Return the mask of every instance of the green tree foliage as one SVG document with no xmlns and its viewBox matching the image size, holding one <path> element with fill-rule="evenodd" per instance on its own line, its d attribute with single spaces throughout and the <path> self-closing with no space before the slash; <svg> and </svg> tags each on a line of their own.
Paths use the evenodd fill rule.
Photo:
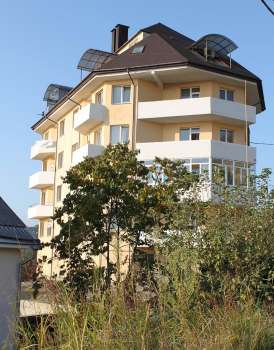
<svg viewBox="0 0 274 350">
<path fill-rule="evenodd" d="M 142 162 L 137 160 L 137 152 L 129 150 L 127 145 L 120 145 L 114 146 L 109 146 L 101 156 L 94 158 L 88 158 L 68 171 L 64 181 L 69 187 L 69 193 L 64 200 L 62 206 L 56 210 L 54 218 L 61 227 L 60 233 L 51 243 L 57 256 L 64 261 L 65 281 L 74 287 L 79 286 L 79 291 L 86 292 L 93 282 L 92 276 L 95 270 L 94 256 L 104 255 L 106 259 L 106 266 L 96 273 L 103 277 L 106 287 L 110 286 L 112 276 L 115 272 L 117 282 L 121 280 L 121 264 L 119 248 L 120 244 L 130 244 L 133 262 L 138 246 L 152 243 L 153 233 L 156 226 L 165 232 L 170 226 L 173 216 L 173 206 L 178 203 L 183 193 L 188 190 L 196 178 L 193 174 L 189 174 L 181 161 L 162 160 L 156 159 L 149 168 Z M 114 240 L 118 247 L 116 261 L 111 260 L 111 250 Z"/>
<path fill-rule="evenodd" d="M 256 185 L 249 188 L 225 188 L 223 192 L 215 197 L 215 201 L 203 203 L 193 200 L 189 206 L 178 205 L 172 229 L 173 235 L 167 238 L 164 245 L 160 247 L 165 256 L 179 251 L 182 256 L 191 257 L 191 262 L 187 266 L 178 260 L 178 268 L 183 279 L 191 273 L 195 275 L 196 289 L 196 295 L 208 302 L 221 302 L 229 297 L 233 300 L 242 300 L 252 297 L 258 300 L 273 301 L 274 295 L 274 205 L 272 192 L 268 190 L 270 172 L 266 170 L 255 179 Z M 189 224 L 189 218 L 191 218 L 191 224 Z"/>
</svg>

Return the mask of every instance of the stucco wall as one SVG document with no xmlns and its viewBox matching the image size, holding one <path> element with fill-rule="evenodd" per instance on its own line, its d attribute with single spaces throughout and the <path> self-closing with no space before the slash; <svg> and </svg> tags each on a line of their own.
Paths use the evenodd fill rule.
<svg viewBox="0 0 274 350">
<path fill-rule="evenodd" d="M 11 344 L 13 343 L 14 335 L 14 321 L 18 311 L 17 306 L 17 300 L 19 284 L 20 252 L 18 249 L 2 248 L 0 246 L 0 349 L 7 340 Z"/>
</svg>

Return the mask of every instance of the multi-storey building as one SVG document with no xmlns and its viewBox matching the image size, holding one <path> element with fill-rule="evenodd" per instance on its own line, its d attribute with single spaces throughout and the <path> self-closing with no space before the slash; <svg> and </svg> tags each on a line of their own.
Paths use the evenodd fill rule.
<svg viewBox="0 0 274 350">
<path fill-rule="evenodd" d="M 214 167 L 224 169 L 226 185 L 247 185 L 247 173 L 256 165 L 256 149 L 250 146 L 250 126 L 256 122 L 256 115 L 265 109 L 261 80 L 231 58 L 231 52 L 238 47 L 228 38 L 217 34 L 207 35 L 195 41 L 159 23 L 141 30 L 128 40 L 128 26 L 118 25 L 112 30 L 112 52 L 105 52 L 91 49 L 87 50 L 81 58 L 78 67 L 89 73 L 73 88 L 50 84 L 44 96 L 48 106 L 47 113 L 31 128 L 43 138 L 32 145 L 31 158 L 42 161 L 42 169 L 30 177 L 30 187 L 41 190 L 40 203 L 29 209 L 29 218 L 39 220 L 39 239 L 46 242 L 58 233 L 58 226 L 51 221 L 54 210 L 61 202 L 69 189 L 62 182 L 62 178 L 70 167 L 78 163 L 86 157 L 93 157 L 99 155 L 107 144 L 129 142 L 131 148 L 140 150 L 139 159 L 149 162 L 156 156 L 183 160 L 190 171 L 200 173 L 207 169 L 211 180 Z M 44 272 L 49 275 L 57 269 L 57 265 L 45 264 Z M 48 247 L 38 253 L 45 260 L 50 258 L 51 253 Z"/>
</svg>

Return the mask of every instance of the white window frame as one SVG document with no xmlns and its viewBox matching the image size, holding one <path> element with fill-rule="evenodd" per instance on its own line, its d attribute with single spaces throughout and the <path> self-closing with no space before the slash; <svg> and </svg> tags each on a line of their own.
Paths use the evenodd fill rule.
<svg viewBox="0 0 274 350">
<path fill-rule="evenodd" d="M 235 93 L 234 90 L 223 88 L 221 87 L 219 90 L 219 97 L 220 99 L 232 102 L 234 102 Z M 228 92 L 232 92 L 233 97 L 232 101 L 231 99 L 228 99 Z M 221 91 L 224 91 L 225 97 L 223 98 L 221 98 Z"/>
<path fill-rule="evenodd" d="M 58 153 L 57 158 L 57 167 L 58 169 L 62 169 L 64 161 L 64 151 L 62 151 Z"/>
<path fill-rule="evenodd" d="M 112 85 L 112 104 L 114 105 L 127 104 L 131 103 L 131 86 L 129 85 Z M 114 89 L 117 88 L 121 88 L 120 102 L 114 102 Z M 129 101 L 124 101 L 124 90 L 125 88 L 129 88 L 130 90 L 130 96 Z"/>
<path fill-rule="evenodd" d="M 71 149 L 71 160 L 72 162 L 73 155 L 75 151 L 79 149 L 79 142 L 75 142 L 77 143 L 72 144 Z"/>
<path fill-rule="evenodd" d="M 199 86 L 195 86 L 193 87 L 186 87 L 181 88 L 181 99 L 195 98 L 199 98 L 200 96 L 200 88 Z M 182 91 L 184 90 L 189 90 L 189 97 L 183 97 L 182 95 Z M 193 89 L 199 89 L 199 92 L 193 92 Z"/>
<path fill-rule="evenodd" d="M 59 130 L 59 137 L 60 137 L 64 136 L 65 132 L 65 119 L 64 119 L 60 121 Z"/>
<path fill-rule="evenodd" d="M 56 200 L 57 202 L 61 202 L 62 198 L 62 185 L 58 185 L 56 189 Z"/>
<path fill-rule="evenodd" d="M 52 235 L 53 224 L 51 220 L 50 219 L 47 223 L 47 237 L 51 237 Z"/>
<path fill-rule="evenodd" d="M 123 143 L 121 142 L 122 140 L 122 128 L 127 128 L 128 130 L 128 137 L 129 135 L 129 125 L 127 124 L 119 124 L 117 125 L 110 125 L 110 143 L 111 145 L 115 145 L 121 143 L 119 144 L 124 144 L 127 142 Z M 112 143 L 111 136 L 111 131 L 112 127 L 119 127 L 119 139 L 118 143 Z M 128 143 L 129 141 L 129 136 L 127 141 Z"/>
<path fill-rule="evenodd" d="M 182 128 L 184 127 L 182 127 L 179 132 L 179 134 L 180 132 L 179 137 L 181 136 L 181 130 L 189 130 L 189 140 L 181 140 L 181 137 L 180 140 L 181 141 L 198 141 L 200 140 L 200 136 L 201 130 L 200 132 L 200 127 Z M 195 128 L 196 130 L 199 129 L 199 136 L 198 140 L 194 140 L 192 139 L 192 135 L 197 133 L 198 132 L 193 132 L 194 130 Z"/>
<path fill-rule="evenodd" d="M 98 104 L 102 105 L 103 103 L 103 89 L 102 89 L 98 91 L 97 91 L 95 95 L 95 103 Z M 98 102 L 98 97 L 101 96 L 101 102 Z"/>
<path fill-rule="evenodd" d="M 220 137 L 219 138 L 221 142 L 230 143 L 234 143 L 234 130 L 225 128 L 221 128 L 219 134 Z M 228 133 L 231 132 L 232 134 L 232 142 L 229 142 L 228 139 Z M 225 133 L 225 141 L 221 140 L 221 132 L 224 131 Z"/>
</svg>

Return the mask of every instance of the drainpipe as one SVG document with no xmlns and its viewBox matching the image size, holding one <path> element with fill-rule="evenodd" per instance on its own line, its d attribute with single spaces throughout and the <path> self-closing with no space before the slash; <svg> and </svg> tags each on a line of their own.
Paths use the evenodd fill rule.
<svg viewBox="0 0 274 350">
<path fill-rule="evenodd" d="M 136 96 L 137 98 L 136 91 L 136 84 L 135 84 L 131 75 L 129 71 L 129 69 L 127 69 L 127 72 L 130 79 L 132 83 L 133 87 L 133 113 L 132 130 L 132 150 L 135 150 L 136 148 L 136 133 L 137 123 L 136 119 L 137 113 L 137 107 Z"/>
<path fill-rule="evenodd" d="M 58 159 L 57 160 L 58 154 L 57 152 L 58 148 L 59 132 L 58 123 L 48 117 L 45 118 L 55 124 L 57 132 L 56 142 L 55 153 L 55 158 L 54 175 L 53 194 L 53 210 L 55 209 L 55 205 L 56 203 L 55 199 L 56 193 L 55 189 L 56 187 L 57 167 L 57 163 Z M 52 278 L 53 268 L 53 248 L 51 248 L 51 260 L 50 275 L 50 279 Z M 54 238 L 55 221 L 53 219 L 52 228 L 52 238 Z"/>
</svg>

